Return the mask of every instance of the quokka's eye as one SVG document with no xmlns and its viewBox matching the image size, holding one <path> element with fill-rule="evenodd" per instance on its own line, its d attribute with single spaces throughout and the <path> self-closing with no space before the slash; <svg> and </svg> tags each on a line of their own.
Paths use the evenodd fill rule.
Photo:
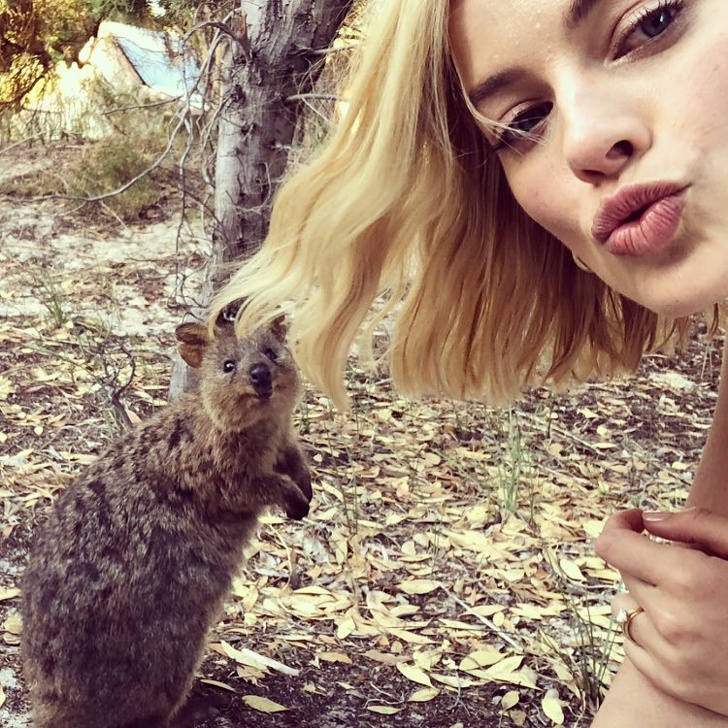
<svg viewBox="0 0 728 728">
<path fill-rule="evenodd" d="M 273 348 L 267 347 L 262 353 L 272 362 L 276 362 L 278 359 L 278 354 Z"/>
<path fill-rule="evenodd" d="M 236 365 L 235 361 L 231 360 L 228 360 L 224 362 L 223 367 L 223 371 L 226 373 L 231 373 L 235 371 L 236 369 Z"/>
</svg>

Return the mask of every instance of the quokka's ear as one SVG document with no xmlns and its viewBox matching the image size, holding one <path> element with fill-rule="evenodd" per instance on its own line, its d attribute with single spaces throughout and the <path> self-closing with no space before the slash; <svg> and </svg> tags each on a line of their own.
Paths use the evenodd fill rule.
<svg viewBox="0 0 728 728">
<path fill-rule="evenodd" d="M 284 343 L 287 335 L 288 328 L 285 314 L 281 314 L 270 323 L 269 328 L 272 334 L 281 342 Z"/>
<path fill-rule="evenodd" d="M 180 354 L 185 362 L 191 367 L 197 369 L 201 366 L 202 359 L 205 349 L 210 344 L 210 339 L 207 327 L 200 323 L 188 322 L 180 325 L 176 328 L 175 333 L 178 342 L 177 347 Z"/>
</svg>

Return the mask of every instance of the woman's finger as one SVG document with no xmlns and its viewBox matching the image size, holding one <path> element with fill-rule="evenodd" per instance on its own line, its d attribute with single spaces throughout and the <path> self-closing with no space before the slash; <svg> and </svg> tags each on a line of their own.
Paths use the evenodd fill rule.
<svg viewBox="0 0 728 728">
<path fill-rule="evenodd" d="M 661 512 L 647 512 L 642 514 L 643 527 L 654 535 L 673 541 L 695 546 L 704 551 L 728 560 L 728 518 L 701 508 L 695 508 L 675 513 Z"/>
<path fill-rule="evenodd" d="M 608 563 L 622 572 L 623 576 L 629 574 L 649 584 L 658 584 L 670 575 L 675 566 L 675 558 L 674 547 L 654 542 L 642 534 L 643 521 L 641 512 L 632 510 L 617 513 L 609 519 L 595 545 L 596 553 Z"/>
<path fill-rule="evenodd" d="M 655 607 L 659 608 L 663 602 L 665 597 L 664 592 L 661 587 L 642 580 L 628 573 L 622 575 L 626 591 L 630 596 L 636 605 L 640 605 L 646 609 Z"/>
<path fill-rule="evenodd" d="M 628 611 L 640 606 L 629 590 L 617 593 L 611 603 L 611 616 L 614 621 L 617 617 L 621 610 Z"/>
<path fill-rule="evenodd" d="M 647 616 L 645 611 L 641 605 L 636 601 L 631 593 L 627 592 L 622 592 L 614 598 L 611 605 L 612 617 L 627 640 L 629 640 L 641 646 L 645 644 L 644 639 L 648 633 L 654 636 L 654 629 L 650 629 L 649 632 L 643 632 L 644 636 L 641 641 L 637 631 L 647 627 Z M 643 624 L 638 625 L 639 620 Z"/>
</svg>

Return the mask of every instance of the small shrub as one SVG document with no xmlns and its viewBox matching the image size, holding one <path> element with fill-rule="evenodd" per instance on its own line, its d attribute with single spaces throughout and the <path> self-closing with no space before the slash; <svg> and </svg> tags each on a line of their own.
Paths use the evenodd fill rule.
<svg viewBox="0 0 728 728">
<path fill-rule="evenodd" d="M 94 198 L 113 193 L 152 167 L 157 159 L 160 151 L 159 144 L 148 138 L 132 138 L 127 135 L 116 135 L 87 146 L 67 171 L 68 193 L 76 196 Z M 150 171 L 123 192 L 103 199 L 99 202 L 124 221 L 131 221 L 138 218 L 144 209 L 159 203 L 164 195 L 163 173 Z"/>
</svg>

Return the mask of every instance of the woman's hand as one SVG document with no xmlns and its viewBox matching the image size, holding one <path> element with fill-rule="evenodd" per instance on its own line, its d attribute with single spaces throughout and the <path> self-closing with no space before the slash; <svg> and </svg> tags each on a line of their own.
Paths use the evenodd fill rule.
<svg viewBox="0 0 728 728">
<path fill-rule="evenodd" d="M 611 517 L 596 544 L 597 553 L 621 573 L 630 595 L 619 596 L 616 603 L 628 609 L 638 605 L 645 610 L 633 618 L 630 625 L 631 640 L 625 640 L 625 653 L 636 668 L 660 689 L 676 698 L 728 716 L 728 519 L 703 509 L 693 509 L 679 513 L 644 514 L 638 510 L 621 512 Z M 643 530 L 674 543 L 658 543 L 641 534 Z"/>
</svg>

